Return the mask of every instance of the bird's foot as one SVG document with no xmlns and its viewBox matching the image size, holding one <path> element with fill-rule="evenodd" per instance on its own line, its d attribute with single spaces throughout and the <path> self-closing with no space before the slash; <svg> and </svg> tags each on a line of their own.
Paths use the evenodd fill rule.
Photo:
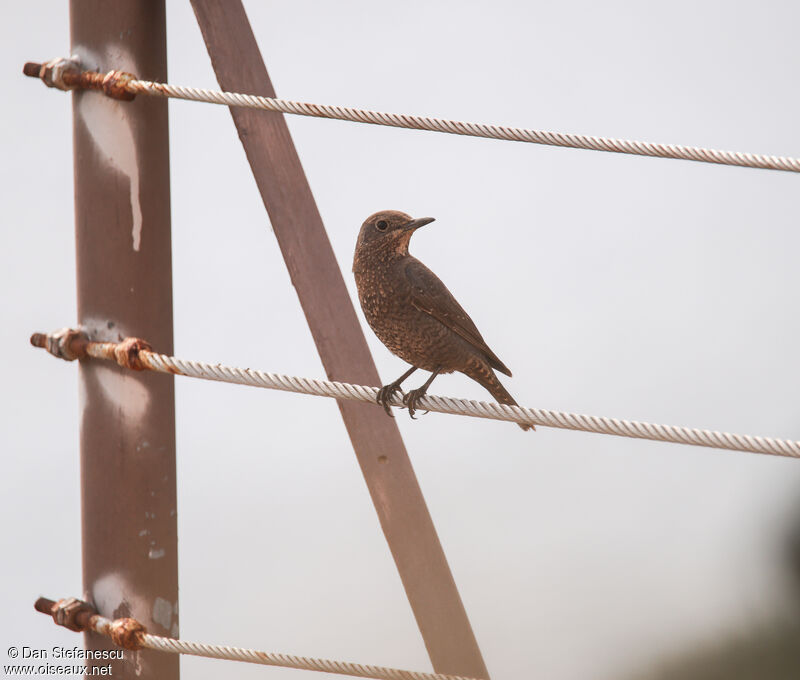
<svg viewBox="0 0 800 680">
<path fill-rule="evenodd" d="M 416 419 L 415 416 L 418 400 L 424 396 L 427 390 L 426 386 L 421 388 L 413 389 L 403 396 L 403 402 L 407 408 L 410 416 L 412 419 Z"/>
<path fill-rule="evenodd" d="M 405 397 L 404 393 L 399 384 L 395 382 L 384 386 L 379 389 L 376 398 L 377 403 L 383 407 L 387 415 L 394 417 L 389 404 L 394 394 L 399 393 Z"/>
</svg>

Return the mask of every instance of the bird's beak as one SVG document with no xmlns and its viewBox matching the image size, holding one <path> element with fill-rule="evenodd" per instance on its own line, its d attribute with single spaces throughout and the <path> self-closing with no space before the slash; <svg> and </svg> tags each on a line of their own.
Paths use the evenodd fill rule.
<svg viewBox="0 0 800 680">
<path fill-rule="evenodd" d="M 417 229 L 434 221 L 435 221 L 435 218 L 429 217 L 425 217 L 423 218 L 419 218 L 412 220 L 403 226 L 404 231 L 412 231 Z"/>
</svg>

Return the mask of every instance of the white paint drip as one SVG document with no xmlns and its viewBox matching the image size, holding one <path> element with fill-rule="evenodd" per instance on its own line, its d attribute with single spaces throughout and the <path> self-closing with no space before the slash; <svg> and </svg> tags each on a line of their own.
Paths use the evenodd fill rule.
<svg viewBox="0 0 800 680">
<path fill-rule="evenodd" d="M 170 631 L 172 624 L 172 620 L 173 606 L 169 601 L 161 597 L 156 597 L 153 605 L 152 620 L 162 626 L 165 630 Z"/>
<path fill-rule="evenodd" d="M 94 603 L 99 613 L 112 619 L 124 603 L 126 610 L 132 612 L 145 611 L 144 600 L 134 595 L 133 590 L 125 579 L 117 573 L 111 572 L 104 575 L 97 579 L 92 586 L 88 601 Z"/>
<path fill-rule="evenodd" d="M 179 633 L 178 616 L 179 610 L 178 601 L 175 601 L 173 605 L 173 614 L 174 620 L 170 629 L 170 633 L 173 638 L 179 638 Z"/>
<path fill-rule="evenodd" d="M 123 373 L 119 373 L 110 366 L 102 366 L 93 372 L 92 376 L 102 390 L 104 398 L 116 406 L 134 432 L 138 427 L 138 423 L 144 416 L 149 408 L 150 398 L 147 389 L 134 377 Z M 82 372 L 82 381 L 87 379 Z"/>
<path fill-rule="evenodd" d="M 153 560 L 162 558 L 165 554 L 165 549 L 161 548 L 151 548 L 148 554 L 148 558 Z"/>
<path fill-rule="evenodd" d="M 132 590 L 126 580 L 117 573 L 109 573 L 96 580 L 92 587 L 90 592 L 85 594 L 84 599 L 89 602 L 93 602 L 99 613 L 109 618 L 114 618 L 115 614 L 125 605 L 124 609 L 136 618 L 137 614 L 141 618 L 147 610 L 147 600 L 132 594 Z M 152 604 L 151 620 L 161 626 L 175 638 L 178 634 L 178 602 L 173 603 L 162 597 L 156 597 Z"/>
<path fill-rule="evenodd" d="M 80 402 L 82 415 L 86 407 L 86 388 L 85 381 L 95 381 L 103 393 L 103 397 L 116 407 L 124 417 L 127 434 L 136 438 L 141 419 L 145 416 L 150 404 L 150 397 L 148 392 L 135 375 L 128 372 L 121 372 L 112 365 L 104 362 L 92 362 L 93 371 L 80 371 Z M 129 334 L 127 329 L 117 323 L 93 318 L 84 318 L 81 327 L 92 339 L 114 341 Z M 140 440 L 136 446 L 137 453 L 147 453 L 150 443 L 146 440 Z"/>
<path fill-rule="evenodd" d="M 132 126 L 126 103 L 111 99 L 99 93 L 85 92 L 77 100 L 76 113 L 85 126 L 94 144 L 105 163 L 128 177 L 130 188 L 130 200 L 132 220 L 132 245 L 135 252 L 140 250 L 143 222 L 140 195 L 140 182 L 138 161 Z M 99 58 L 86 48 L 77 47 L 75 51 L 84 67 L 102 70 L 109 70 L 103 66 L 112 63 L 114 68 L 134 73 L 139 73 L 136 63 L 128 53 L 117 46 L 112 50 L 107 48 L 103 59 Z"/>
</svg>

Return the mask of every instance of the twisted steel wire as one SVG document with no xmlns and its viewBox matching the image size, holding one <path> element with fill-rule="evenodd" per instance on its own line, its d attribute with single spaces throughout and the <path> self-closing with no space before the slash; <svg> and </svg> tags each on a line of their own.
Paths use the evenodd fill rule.
<svg viewBox="0 0 800 680">
<path fill-rule="evenodd" d="M 160 651 L 227 660 L 234 660 L 263 665 L 285 667 L 384 680 L 470 680 L 464 677 L 425 672 L 411 671 L 366 664 L 260 651 L 251 649 L 191 642 L 147 634 L 143 634 L 142 639 L 143 646 Z"/>
<path fill-rule="evenodd" d="M 789 157 L 719 150 L 692 146 L 657 143 L 484 124 L 413 115 L 380 112 L 349 107 L 314 104 L 268 97 L 173 85 L 135 79 L 131 79 L 124 84 L 126 90 L 135 94 L 142 94 L 300 115 L 412 129 L 433 131 L 461 135 L 645 156 L 680 159 L 726 165 L 795 172 L 800 172 L 800 159 Z"/>
<path fill-rule="evenodd" d="M 420 410 L 461 415 L 519 423 L 642 439 L 796 458 L 800 458 L 800 442 L 795 441 L 636 421 L 517 406 L 510 406 L 497 403 L 430 395 L 424 395 L 417 404 Z M 143 368 L 163 373 L 305 394 L 358 401 L 375 404 L 379 388 L 333 381 L 312 379 L 182 359 L 142 349 L 138 354 L 138 360 Z M 119 361 L 114 352 L 122 344 L 89 342 L 85 353 L 92 357 Z M 402 399 L 395 394 L 389 403 L 393 406 L 402 406 Z"/>
<path fill-rule="evenodd" d="M 383 680 L 473 680 L 465 677 L 426 672 L 412 671 L 374 665 L 270 652 L 231 646 L 201 643 L 154 635 L 146 632 L 135 632 L 136 649 L 142 647 L 169 653 L 174 653 L 225 660 L 231 660 L 263 665 L 292 668 Z M 120 623 L 124 620 L 113 620 L 97 615 L 90 619 L 89 626 L 97 632 L 114 639 L 113 630 L 115 623 Z"/>
</svg>

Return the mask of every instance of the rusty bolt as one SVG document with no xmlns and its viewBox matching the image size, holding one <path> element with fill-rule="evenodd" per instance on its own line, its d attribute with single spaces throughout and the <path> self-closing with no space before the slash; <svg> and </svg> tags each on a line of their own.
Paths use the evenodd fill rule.
<svg viewBox="0 0 800 680">
<path fill-rule="evenodd" d="M 45 348 L 47 342 L 47 338 L 46 334 L 37 332 L 32 334 L 30 338 L 30 342 L 34 347 Z"/>
<path fill-rule="evenodd" d="M 31 344 L 37 347 L 44 348 L 50 353 L 59 358 L 69 361 L 86 358 L 86 350 L 89 340 L 85 333 L 73 329 L 65 328 L 51 334 L 34 333 L 30 339 Z"/>
<path fill-rule="evenodd" d="M 29 77 L 39 77 L 39 73 L 41 68 L 41 64 L 36 62 L 26 62 L 23 67 L 23 74 Z"/>
<path fill-rule="evenodd" d="M 115 70 L 105 73 L 83 70 L 77 58 L 72 57 L 68 59 L 60 58 L 43 63 L 27 62 L 23 68 L 23 74 L 30 77 L 38 77 L 49 87 L 53 87 L 64 90 L 80 89 L 99 90 L 111 98 L 127 101 L 135 99 L 135 93 L 128 89 L 129 82 L 137 78 L 132 74 Z"/>
<path fill-rule="evenodd" d="M 90 619 L 97 613 L 90 605 L 76 598 L 65 598 L 55 602 L 46 598 L 39 598 L 35 604 L 36 610 L 51 615 L 55 623 L 76 632 L 80 632 L 88 629 Z"/>
<path fill-rule="evenodd" d="M 30 77 L 38 77 L 49 87 L 54 87 L 65 91 L 78 87 L 81 73 L 80 64 L 76 57 L 68 58 L 57 58 L 41 64 L 33 62 L 26 63 L 23 68 L 23 73 Z"/>
</svg>

